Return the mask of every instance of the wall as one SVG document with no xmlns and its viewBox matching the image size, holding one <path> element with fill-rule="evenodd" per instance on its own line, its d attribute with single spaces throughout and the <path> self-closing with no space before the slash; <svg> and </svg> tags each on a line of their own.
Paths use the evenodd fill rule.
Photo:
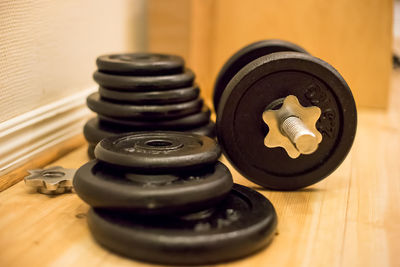
<svg viewBox="0 0 400 267">
<path fill-rule="evenodd" d="M 98 55 L 107 53 L 146 50 L 146 0 L 121 0 L 117 1 L 99 0 L 1 0 L 0 5 L 0 175 L 9 172 L 47 149 L 66 141 L 82 132 L 82 127 L 90 113 L 85 104 L 87 95 L 98 88 L 92 80 L 92 74 L 95 70 L 95 60 Z"/>
<path fill-rule="evenodd" d="M 1 54 L 0 67 L 0 123 L 31 110 L 50 103 L 94 85 L 91 76 L 95 68 L 95 59 L 99 54 L 120 51 L 144 49 L 143 36 L 145 27 L 144 10 L 144 0 L 138 0 L 133 1 L 79 0 L 57 1 L 53 0 L 1 0 L 0 5 L 0 50 Z"/>
<path fill-rule="evenodd" d="M 387 104 L 391 70 L 392 36 L 392 20 L 393 0 L 337 0 L 333 1 L 317 0 L 306 0 L 302 1 L 288 0 L 251 0 L 247 1 L 237 0 L 190 0 L 190 6 L 178 4 L 183 0 L 171 0 L 177 8 L 171 9 L 165 9 L 161 12 L 162 0 L 150 0 L 149 5 L 149 48 L 153 50 L 175 53 L 180 53 L 180 47 L 171 45 L 182 40 L 182 44 L 189 44 L 183 51 L 188 51 L 187 60 L 198 76 L 198 80 L 206 96 L 211 97 L 213 84 L 217 74 L 226 60 L 236 51 L 249 43 L 264 39 L 284 39 L 298 44 L 314 55 L 321 58 L 330 63 L 342 74 L 352 89 L 359 107 L 385 108 Z M 180 23 L 189 25 L 190 29 L 178 38 L 175 36 L 168 39 L 156 38 L 166 29 L 173 33 L 176 27 L 171 23 L 161 22 L 164 17 L 176 17 L 185 14 L 189 19 Z M 163 16 L 151 16 L 154 9 Z"/>
<path fill-rule="evenodd" d="M 394 3 L 393 18 L 393 34 L 396 39 L 399 39 L 400 37 L 400 0 L 396 0 Z"/>
</svg>

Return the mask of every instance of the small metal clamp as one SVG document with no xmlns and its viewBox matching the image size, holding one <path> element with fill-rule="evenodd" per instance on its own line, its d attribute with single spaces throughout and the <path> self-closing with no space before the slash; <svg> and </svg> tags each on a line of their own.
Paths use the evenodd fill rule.
<svg viewBox="0 0 400 267">
<path fill-rule="evenodd" d="M 280 109 L 270 109 L 269 105 L 263 114 L 263 120 L 269 126 L 269 131 L 264 140 L 265 146 L 270 148 L 281 147 L 285 149 L 288 155 L 292 158 L 296 158 L 303 154 L 311 154 L 317 150 L 319 144 L 322 140 L 322 134 L 316 129 L 316 124 L 321 114 L 320 108 L 316 106 L 304 107 L 300 104 L 296 96 L 290 95 L 283 99 L 279 99 L 270 105 L 281 104 Z"/>
<path fill-rule="evenodd" d="M 36 188 L 37 191 L 44 194 L 60 194 L 72 191 L 73 188 L 72 181 L 76 171 L 75 169 L 66 169 L 62 167 L 58 166 L 54 166 L 46 169 L 42 169 L 28 170 L 30 174 L 24 178 L 25 184 L 32 187 Z"/>
</svg>

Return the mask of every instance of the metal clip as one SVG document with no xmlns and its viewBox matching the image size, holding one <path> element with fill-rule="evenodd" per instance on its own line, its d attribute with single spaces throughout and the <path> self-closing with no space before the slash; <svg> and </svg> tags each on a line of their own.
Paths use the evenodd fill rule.
<svg viewBox="0 0 400 267">
<path fill-rule="evenodd" d="M 25 184 L 32 187 L 36 188 L 37 191 L 44 194 L 60 194 L 72 191 L 73 188 L 72 181 L 76 171 L 75 169 L 66 169 L 62 167 L 58 166 L 54 166 L 46 169 L 42 169 L 28 170 L 30 174 L 24 178 Z"/>
</svg>

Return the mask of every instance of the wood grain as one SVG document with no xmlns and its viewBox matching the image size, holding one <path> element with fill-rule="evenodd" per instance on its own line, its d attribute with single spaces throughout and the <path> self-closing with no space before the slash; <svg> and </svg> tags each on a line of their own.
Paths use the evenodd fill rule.
<svg viewBox="0 0 400 267">
<path fill-rule="evenodd" d="M 274 1 L 256 0 L 247 1 L 237 0 L 187 0 L 184 5 L 174 4 L 172 8 L 167 8 L 164 0 L 149 0 L 149 50 L 180 54 L 184 55 L 189 65 L 198 74 L 197 80 L 203 90 L 203 94 L 208 98 L 212 95 L 212 89 L 217 74 L 228 58 L 242 47 L 255 41 L 266 39 L 282 39 L 296 43 L 308 50 L 311 54 L 328 62 L 340 72 L 349 84 L 355 96 L 358 106 L 364 107 L 383 108 L 387 107 L 391 69 L 392 37 L 392 22 L 393 0 L 340 0 L 332 1 L 310 0 L 299 1 L 289 0 Z M 175 20 L 165 20 L 180 16 L 182 19 L 178 25 Z M 182 23 L 191 27 L 182 31 Z M 180 1 L 174 0 L 173 4 Z"/>
<path fill-rule="evenodd" d="M 271 200 L 278 213 L 278 233 L 273 241 L 268 247 L 256 254 L 240 260 L 217 265 L 235 267 L 276 266 L 400 266 L 400 258 L 397 254 L 400 249 L 400 167 L 397 155 L 400 149 L 400 71 L 394 75 L 393 89 L 390 100 L 390 109 L 386 111 L 364 109 L 359 111 L 359 124 L 355 143 L 350 154 L 339 168 L 322 182 L 299 191 L 291 192 L 281 192 L 262 189 L 242 177 L 230 166 L 236 182 L 254 188 Z M 73 193 L 52 197 L 35 193 L 21 182 L 0 193 L 0 266 L 130 266 L 154 266 L 121 257 L 100 247 L 89 234 L 85 218 L 88 207 Z M 77 168 L 88 160 L 85 145 L 53 163 L 68 168 Z"/>
<path fill-rule="evenodd" d="M 77 136 L 69 139 L 41 153 L 31 160 L 25 164 L 10 172 L 4 175 L 0 179 L 0 192 L 15 184 L 22 180 L 24 176 L 28 175 L 27 170 L 32 169 L 42 168 L 56 159 L 60 158 L 77 148 L 83 145 L 85 141 L 82 134 Z"/>
</svg>

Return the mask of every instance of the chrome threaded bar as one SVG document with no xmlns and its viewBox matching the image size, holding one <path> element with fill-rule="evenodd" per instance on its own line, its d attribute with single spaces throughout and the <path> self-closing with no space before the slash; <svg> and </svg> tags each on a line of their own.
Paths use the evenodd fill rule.
<svg viewBox="0 0 400 267">
<path fill-rule="evenodd" d="M 309 130 L 305 124 L 304 124 L 300 118 L 293 116 L 287 118 L 282 122 L 281 126 L 281 130 L 291 141 L 296 147 L 298 151 L 302 154 L 310 154 L 314 152 L 318 147 L 318 142 L 317 138 L 314 133 Z"/>
<path fill-rule="evenodd" d="M 283 99 L 279 99 L 268 105 L 263 113 L 263 121 L 268 125 L 268 132 L 264 139 L 264 145 L 269 148 L 281 147 L 285 149 L 289 157 L 296 158 L 303 154 L 310 154 L 316 151 L 320 142 L 322 141 L 322 134 L 316 129 L 316 124 L 321 114 L 320 108 L 316 106 L 305 107 L 300 104 L 296 96 L 290 95 Z M 277 105 L 280 104 L 281 108 L 275 108 Z"/>
</svg>

